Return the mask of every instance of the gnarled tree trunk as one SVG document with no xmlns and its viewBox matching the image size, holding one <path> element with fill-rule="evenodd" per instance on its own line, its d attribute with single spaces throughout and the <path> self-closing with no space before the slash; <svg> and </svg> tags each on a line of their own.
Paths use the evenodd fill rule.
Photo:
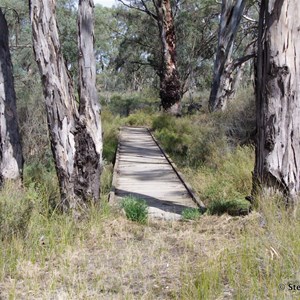
<svg viewBox="0 0 300 300">
<path fill-rule="evenodd" d="M 256 157 L 254 175 L 254 191 L 258 191 L 259 186 L 263 189 L 280 191 L 290 199 L 300 193 L 300 73 L 300 45 L 299 34 L 300 22 L 299 18 L 300 10 L 300 2 L 296 0 L 285 1 L 281 0 L 262 0 L 260 14 L 258 52 L 256 76 L 257 133 Z"/>
<path fill-rule="evenodd" d="M 214 66 L 213 78 L 209 102 L 209 107 L 210 111 L 223 110 L 226 108 L 227 100 L 233 95 L 233 73 L 231 57 L 234 39 L 235 38 L 245 5 L 246 0 L 223 0 L 222 5 L 221 16 L 219 28 L 219 33 L 218 44 L 215 63 Z"/>
<path fill-rule="evenodd" d="M 58 33 L 55 15 L 55 0 L 31 0 L 31 16 L 34 51 L 42 79 L 51 142 L 61 193 L 62 208 L 66 211 L 70 209 L 74 211 L 85 207 L 88 200 L 99 201 L 99 194 L 101 159 L 102 145 L 101 128 L 99 114 L 99 107 L 97 103 L 97 94 L 95 88 L 95 66 L 93 58 L 93 23 L 92 16 L 93 0 L 80 1 L 79 10 L 80 15 L 78 21 L 80 58 L 79 62 L 80 74 L 80 109 L 76 108 L 74 90 L 63 59 Z"/>
<path fill-rule="evenodd" d="M 172 114 L 177 115 L 181 115 L 181 103 L 180 103 L 182 96 L 181 85 L 180 81 L 177 67 L 176 48 L 176 36 L 175 32 L 174 21 L 170 0 L 158 0 L 156 4 L 157 18 L 162 48 L 162 67 L 159 73 L 160 81 L 160 93 L 161 103 L 164 110 Z"/>
<path fill-rule="evenodd" d="M 9 45 L 8 26 L 1 8 L 0 11 L 0 29 L 1 27 L 0 36 L 0 188 L 6 180 L 13 180 L 21 178 L 22 174 L 23 162 L 22 150 L 18 124 L 16 105 L 16 96 L 14 88 L 14 82 L 11 58 L 9 50 Z"/>
</svg>

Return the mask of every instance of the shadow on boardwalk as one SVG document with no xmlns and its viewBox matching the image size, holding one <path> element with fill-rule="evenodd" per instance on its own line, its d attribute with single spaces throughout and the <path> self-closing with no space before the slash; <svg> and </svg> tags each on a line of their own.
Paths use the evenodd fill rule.
<svg viewBox="0 0 300 300">
<path fill-rule="evenodd" d="M 165 201 L 155 198 L 139 193 L 134 193 L 129 191 L 116 189 L 116 192 L 117 196 L 122 198 L 128 196 L 132 196 L 139 199 L 144 200 L 145 200 L 148 206 L 151 207 L 161 210 L 165 212 L 178 214 L 181 215 L 183 210 L 187 208 L 190 208 L 190 206 L 186 206 L 172 201 Z"/>
</svg>

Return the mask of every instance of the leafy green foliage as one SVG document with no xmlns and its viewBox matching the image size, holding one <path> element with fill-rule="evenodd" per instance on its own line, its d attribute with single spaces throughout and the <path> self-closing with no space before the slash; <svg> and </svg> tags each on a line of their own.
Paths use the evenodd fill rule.
<svg viewBox="0 0 300 300">
<path fill-rule="evenodd" d="M 78 1 L 72 0 L 58 0 L 57 3 L 57 20 L 60 40 L 64 58 L 65 58 L 66 64 L 69 70 L 74 77 L 77 73 L 77 58 L 78 54 L 77 45 L 77 13 L 76 2 Z"/>
<path fill-rule="evenodd" d="M 148 211 L 147 209 L 148 207 L 145 201 L 141 199 L 137 198 L 133 196 L 128 196 L 122 199 L 121 206 L 124 210 L 127 218 L 133 221 L 135 221 L 142 224 L 145 224 L 147 220 L 148 216 Z"/>
</svg>

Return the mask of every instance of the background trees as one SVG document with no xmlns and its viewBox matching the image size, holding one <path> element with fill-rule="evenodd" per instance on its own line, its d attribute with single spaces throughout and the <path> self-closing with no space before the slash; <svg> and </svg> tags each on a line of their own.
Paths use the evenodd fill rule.
<svg viewBox="0 0 300 300">
<path fill-rule="evenodd" d="M 156 65 L 156 71 L 160 81 L 159 93 L 161 100 L 161 104 L 164 110 L 176 115 L 180 115 L 181 111 L 181 106 L 180 101 L 182 96 L 182 92 L 177 63 L 177 55 L 176 44 L 177 46 L 175 25 L 173 13 L 173 8 L 170 0 L 156 0 L 154 1 L 135 1 L 134 4 L 121 1 L 125 6 L 142 12 L 148 15 L 156 25 L 158 30 L 157 31 L 159 39 L 158 47 L 160 51 L 159 56 L 159 61 Z"/>
<path fill-rule="evenodd" d="M 217 109 L 221 110 L 225 109 L 226 103 L 227 98 L 229 97 L 228 93 L 230 93 L 232 89 L 230 85 L 231 85 L 232 80 L 230 77 L 232 72 L 226 70 L 229 66 L 233 49 L 233 44 L 243 12 L 245 5 L 246 0 L 239 0 L 235 1 L 227 0 L 222 0 L 222 8 L 220 20 L 219 31 L 218 44 L 215 62 L 214 67 L 214 73 L 211 92 L 209 102 L 210 110 L 213 111 Z"/>
</svg>

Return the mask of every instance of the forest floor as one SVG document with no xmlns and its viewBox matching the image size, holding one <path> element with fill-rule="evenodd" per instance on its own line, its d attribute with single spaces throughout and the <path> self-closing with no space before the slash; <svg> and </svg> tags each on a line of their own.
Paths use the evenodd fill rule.
<svg viewBox="0 0 300 300">
<path fill-rule="evenodd" d="M 211 282 L 211 278 L 200 278 L 204 270 L 211 268 L 210 261 L 215 260 L 219 261 L 225 251 L 233 251 L 239 243 L 241 234 L 244 230 L 258 215 L 253 214 L 246 217 L 214 216 L 204 216 L 198 221 L 166 221 L 152 220 L 143 225 L 129 221 L 123 216 L 110 216 L 103 218 L 99 224 L 95 223 L 90 227 L 83 238 L 77 238 L 58 255 L 50 252 L 47 239 L 43 240 L 39 251 L 47 252 L 45 261 L 34 261 L 20 258 L 17 263 L 15 274 L 10 277 L 6 277 L 0 284 L 0 299 L 205 299 L 205 294 L 208 287 L 214 288 L 216 282 Z M 219 299 L 233 299 L 231 287 L 225 284 L 218 294 Z M 203 295 L 198 289 L 203 284 Z"/>
<path fill-rule="evenodd" d="M 278 195 L 258 197 L 251 213 L 245 216 L 228 216 L 245 204 L 245 196 L 251 193 L 254 149 L 251 145 L 234 144 L 233 140 L 244 141 L 252 127 L 245 131 L 249 109 L 245 104 L 249 93 L 245 91 L 241 107 L 234 104 L 235 110 L 221 115 L 201 114 L 185 118 L 173 118 L 163 115 L 152 115 L 142 112 L 131 115 L 124 122 L 107 112 L 102 115 L 105 124 L 104 137 L 104 155 L 106 163 L 101 177 L 102 199 L 101 207 L 91 206 L 81 221 L 75 222 L 71 215 L 59 213 L 54 205 L 59 192 L 55 173 L 39 163 L 26 166 L 24 174 L 24 188 L 8 185 L 0 192 L 0 299 L 136 299 L 180 299 L 184 300 L 259 299 L 299 299 L 300 275 L 300 214 L 292 213 Z M 209 210 L 194 221 L 163 221 L 149 218 L 147 222 L 142 224 L 128 220 L 121 209 L 116 209 L 107 205 L 107 197 L 111 187 L 112 163 L 117 143 L 118 127 L 124 125 L 149 126 L 166 151 L 172 158 L 206 205 Z"/>
</svg>

